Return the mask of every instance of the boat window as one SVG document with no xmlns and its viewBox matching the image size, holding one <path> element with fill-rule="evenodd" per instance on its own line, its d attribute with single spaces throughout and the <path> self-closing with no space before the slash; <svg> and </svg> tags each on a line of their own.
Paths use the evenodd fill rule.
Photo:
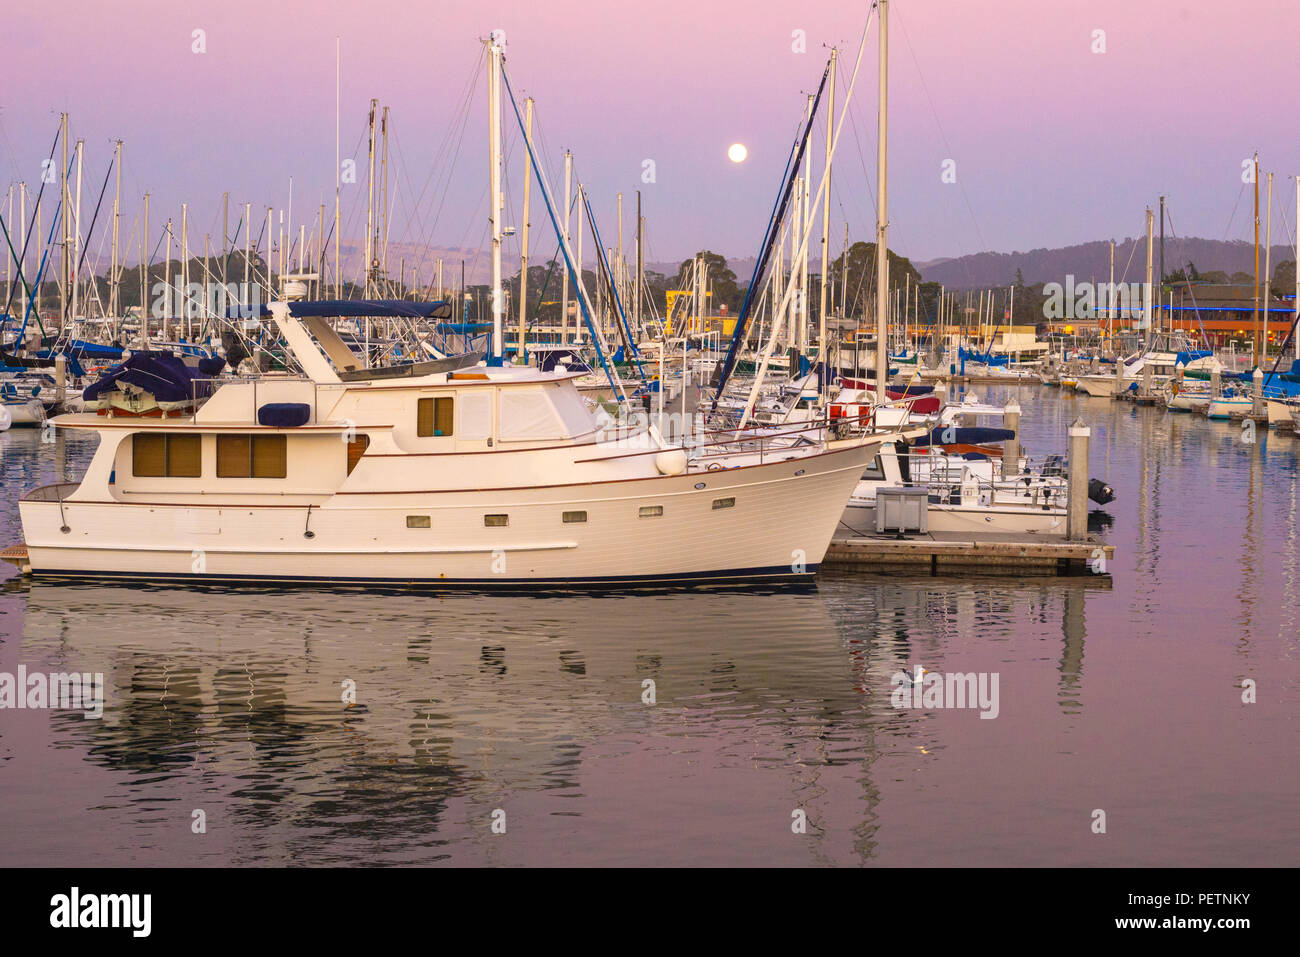
<svg viewBox="0 0 1300 957">
<path fill-rule="evenodd" d="M 503 527 L 508 526 L 509 522 L 508 514 L 484 514 L 484 523 L 485 527 Z"/>
<path fill-rule="evenodd" d="M 406 518 L 406 526 L 409 528 L 431 528 L 431 517 L 428 515 L 408 515 Z"/>
<path fill-rule="evenodd" d="M 459 395 L 459 420 L 457 424 L 457 435 L 462 440 L 484 440 L 492 438 L 492 413 L 493 397 L 491 391 L 482 388 L 475 390 L 469 390 Z"/>
<path fill-rule="evenodd" d="M 251 471 L 251 435 L 218 435 L 216 441 L 217 476 L 223 478 L 231 477 L 238 478 L 250 477 Z"/>
<path fill-rule="evenodd" d="M 133 475 L 140 477 L 201 477 L 201 437 L 197 435 L 134 433 L 133 438 Z"/>
<path fill-rule="evenodd" d="M 252 472 L 254 478 L 285 478 L 287 474 L 287 438 L 282 435 L 262 436 L 253 436 L 252 459 Z"/>
<path fill-rule="evenodd" d="M 347 443 L 347 474 L 351 474 L 370 444 L 370 440 L 369 435 L 358 435 Z"/>
<path fill-rule="evenodd" d="M 417 403 L 417 437 L 449 436 L 453 435 L 454 407 L 454 399 L 450 397 L 440 397 L 436 398 L 420 398 Z"/>
<path fill-rule="evenodd" d="M 880 455 L 877 454 L 872 463 L 864 471 L 862 475 L 862 480 L 884 480 L 884 474 L 883 466 Z"/>
<path fill-rule="evenodd" d="M 587 523 L 587 511 L 564 511 L 562 518 L 563 523 Z"/>
<path fill-rule="evenodd" d="M 262 435 L 231 434 L 217 436 L 217 476 L 225 478 L 285 478 L 287 474 L 287 437 L 282 435 Z"/>
<path fill-rule="evenodd" d="M 712 509 L 717 510 L 731 508 L 735 506 L 735 497 L 729 497 L 727 498 L 715 499 L 712 503 Z"/>
<path fill-rule="evenodd" d="M 551 440 L 569 437 L 568 430 L 558 416 L 546 392 L 540 388 L 511 388 L 502 390 L 499 395 L 499 434 L 502 441 L 521 440 Z"/>
<path fill-rule="evenodd" d="M 656 505 L 654 506 L 642 506 L 639 510 L 639 518 L 655 517 L 659 517 L 663 515 L 663 505 Z"/>
</svg>

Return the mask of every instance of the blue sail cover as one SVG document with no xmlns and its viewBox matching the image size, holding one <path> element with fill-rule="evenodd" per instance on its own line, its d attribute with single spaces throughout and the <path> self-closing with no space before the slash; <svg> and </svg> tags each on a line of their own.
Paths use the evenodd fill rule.
<svg viewBox="0 0 1300 957">
<path fill-rule="evenodd" d="M 92 402 L 115 389 L 118 381 L 133 385 L 149 393 L 159 402 L 179 402 L 193 398 L 192 382 L 206 381 L 209 377 L 187 366 L 180 358 L 169 352 L 137 352 L 121 365 L 109 371 L 83 391 L 83 399 Z"/>
<path fill-rule="evenodd" d="M 981 352 L 959 347 L 959 358 L 965 360 L 984 364 L 992 367 L 1009 365 L 1010 356 L 1005 354 L 997 355 L 987 352 Z"/>
<path fill-rule="evenodd" d="M 421 318 L 450 319 L 452 315 L 452 304 L 444 301 L 426 302 L 400 300 L 330 300 L 296 301 L 288 303 L 290 315 L 301 318 L 312 317 L 338 318 L 347 317 Z M 236 307 L 230 310 L 228 318 L 250 318 L 270 316 L 271 311 L 268 305 L 250 307 Z"/>
<path fill-rule="evenodd" d="M 1014 430 L 988 427 L 958 427 L 948 426 L 934 429 L 931 433 L 916 440 L 913 445 L 919 447 L 934 445 L 952 445 L 957 444 L 986 445 L 1013 439 L 1016 434 Z"/>
</svg>

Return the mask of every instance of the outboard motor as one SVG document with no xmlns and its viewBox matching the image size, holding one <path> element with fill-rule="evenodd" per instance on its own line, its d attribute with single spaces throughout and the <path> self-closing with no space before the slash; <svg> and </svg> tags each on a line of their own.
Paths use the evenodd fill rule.
<svg viewBox="0 0 1300 957">
<path fill-rule="evenodd" d="M 1109 485 L 1098 479 L 1090 479 L 1088 486 L 1088 498 L 1099 505 L 1105 505 L 1115 500 L 1115 494 L 1113 488 Z"/>
</svg>

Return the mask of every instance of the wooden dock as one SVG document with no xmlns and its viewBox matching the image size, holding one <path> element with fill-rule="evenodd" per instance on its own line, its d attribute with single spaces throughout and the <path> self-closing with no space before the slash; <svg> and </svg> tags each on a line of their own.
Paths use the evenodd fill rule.
<svg viewBox="0 0 1300 957">
<path fill-rule="evenodd" d="M 824 568 L 884 571 L 927 571 L 931 574 L 1084 575 L 1108 576 L 1107 570 L 1114 556 L 1114 547 L 1092 538 L 1082 542 L 1071 542 L 1054 538 L 1026 541 L 1025 536 L 1003 533 L 970 534 L 933 532 L 899 538 L 893 535 L 842 535 L 833 539 L 822 564 Z"/>
</svg>

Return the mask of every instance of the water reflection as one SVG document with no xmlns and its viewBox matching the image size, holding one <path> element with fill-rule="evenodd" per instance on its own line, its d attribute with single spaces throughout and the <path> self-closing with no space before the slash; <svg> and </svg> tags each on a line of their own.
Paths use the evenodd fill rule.
<svg viewBox="0 0 1300 957">
<path fill-rule="evenodd" d="M 1112 580 L 823 575 L 818 591 L 519 597 L 5 583 L 0 589 L 0 670 L 55 667 L 105 673 L 104 719 L 49 712 L 0 713 L 0 861 L 18 864 L 74 863 L 91 850 L 99 863 L 354 863 L 1039 864 L 1266 863 L 1300 851 L 1300 829 L 1292 818 L 1295 772 L 1275 756 L 1291 747 L 1300 682 L 1296 629 L 1296 448 L 1288 435 L 1243 445 L 1238 427 L 1032 390 L 1021 392 L 1027 444 L 1035 454 L 1062 450 L 1066 427 L 1079 415 L 1094 429 L 1092 473 L 1117 488 L 1107 535 L 1117 546 Z M 83 469 L 94 443 L 70 438 L 61 451 L 32 432 L 0 435 L 3 543 L 17 539 L 16 495 Z M 1003 699 L 997 721 L 971 711 L 894 709 L 889 702 L 892 675 L 918 665 L 941 672 L 999 672 Z M 1130 828 L 1122 842 L 1089 842 L 1088 810 L 1122 805 Z M 1265 675 L 1268 689 L 1253 710 L 1240 704 L 1240 680 Z M 493 810 L 507 811 L 508 837 L 491 834 Z M 206 837 L 190 833 L 195 808 L 207 813 Z M 807 813 L 807 835 L 791 833 L 793 811 Z M 343 701 L 347 681 L 355 682 L 356 706 Z"/>
</svg>

